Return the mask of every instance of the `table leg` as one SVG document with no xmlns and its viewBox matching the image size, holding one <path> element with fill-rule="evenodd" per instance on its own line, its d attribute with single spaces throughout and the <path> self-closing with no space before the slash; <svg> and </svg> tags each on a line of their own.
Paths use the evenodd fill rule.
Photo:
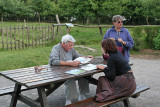
<svg viewBox="0 0 160 107">
<path fill-rule="evenodd" d="M 131 107 L 130 104 L 128 97 L 127 99 L 123 100 L 124 106 L 127 107 Z"/>
<path fill-rule="evenodd" d="M 83 78 L 87 79 L 89 83 L 96 85 L 98 84 L 98 80 L 94 78 L 91 76 L 87 76 Z"/>
<path fill-rule="evenodd" d="M 17 84 L 15 84 L 15 88 L 14 89 L 15 93 L 13 93 L 10 105 L 10 107 L 16 107 L 17 102 L 19 95 L 21 92 L 21 85 Z"/>
<path fill-rule="evenodd" d="M 48 107 L 47 96 L 46 95 L 45 88 L 43 87 L 39 87 L 37 88 L 40 102 L 41 106 L 42 107 Z"/>
<path fill-rule="evenodd" d="M 54 86 L 46 91 L 46 95 L 48 96 L 49 95 L 58 88 L 63 84 L 64 84 L 65 81 L 64 81 L 54 84 Z"/>
<path fill-rule="evenodd" d="M 63 82 L 55 83 L 52 87 L 50 84 L 47 88 L 49 89 L 46 91 L 46 96 L 48 96 L 58 88 L 66 81 L 61 81 Z M 39 100 L 41 99 L 38 98 L 34 101 L 41 102 Z"/>
</svg>

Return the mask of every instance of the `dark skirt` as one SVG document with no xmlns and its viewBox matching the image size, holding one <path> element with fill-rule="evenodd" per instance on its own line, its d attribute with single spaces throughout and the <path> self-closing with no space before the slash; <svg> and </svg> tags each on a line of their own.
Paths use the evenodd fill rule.
<svg viewBox="0 0 160 107">
<path fill-rule="evenodd" d="M 130 95 L 136 90 L 136 84 L 135 79 L 133 75 L 133 73 L 128 73 L 120 76 L 116 76 L 115 80 L 114 81 L 110 81 L 104 76 L 99 77 L 98 82 L 95 98 L 96 101 L 98 102 L 102 102 L 111 100 L 117 98 Z"/>
</svg>

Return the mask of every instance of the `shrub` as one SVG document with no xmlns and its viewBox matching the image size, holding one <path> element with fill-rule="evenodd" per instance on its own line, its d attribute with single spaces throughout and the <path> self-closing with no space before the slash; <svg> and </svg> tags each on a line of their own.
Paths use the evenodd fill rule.
<svg viewBox="0 0 160 107">
<path fill-rule="evenodd" d="M 134 41 L 134 45 L 133 50 L 138 51 L 145 48 L 146 47 L 145 43 L 146 45 L 145 41 L 146 42 L 145 40 L 146 36 L 144 32 L 144 31 L 143 27 L 137 27 L 132 29 L 133 32 L 132 37 Z"/>
<path fill-rule="evenodd" d="M 156 36 L 158 33 L 158 31 L 159 27 L 153 26 L 151 27 L 145 27 L 144 29 L 147 36 L 146 37 L 146 41 L 148 45 L 147 47 L 153 49 L 154 48 L 154 44 L 153 40 Z"/>
<path fill-rule="evenodd" d="M 147 26 L 145 27 L 136 27 L 132 29 L 133 32 L 132 37 L 134 41 L 135 45 L 134 44 L 133 50 L 138 51 L 142 49 L 150 48 L 153 49 L 158 49 L 160 41 L 160 37 L 157 36 L 159 27 L 157 26 Z"/>
<path fill-rule="evenodd" d="M 159 50 L 160 50 L 160 27 L 158 33 L 154 39 L 153 37 L 154 49 Z"/>
</svg>

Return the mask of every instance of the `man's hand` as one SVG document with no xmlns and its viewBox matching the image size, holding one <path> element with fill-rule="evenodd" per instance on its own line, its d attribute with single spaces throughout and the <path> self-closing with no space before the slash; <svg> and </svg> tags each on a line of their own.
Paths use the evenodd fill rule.
<svg viewBox="0 0 160 107">
<path fill-rule="evenodd" d="M 68 65 L 73 66 L 77 66 L 82 62 L 78 61 L 72 61 L 68 63 L 70 64 Z"/>
<path fill-rule="evenodd" d="M 60 61 L 60 65 L 75 66 L 77 66 L 82 62 L 78 61 Z"/>
<path fill-rule="evenodd" d="M 88 54 L 87 58 L 91 58 L 91 60 L 93 60 L 93 56 L 89 55 Z"/>
</svg>

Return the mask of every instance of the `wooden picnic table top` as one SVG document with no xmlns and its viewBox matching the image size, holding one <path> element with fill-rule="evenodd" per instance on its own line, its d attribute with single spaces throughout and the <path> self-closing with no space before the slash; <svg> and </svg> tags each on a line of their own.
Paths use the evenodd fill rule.
<svg viewBox="0 0 160 107">
<path fill-rule="evenodd" d="M 24 68 L 12 70 L 4 71 L 0 72 L 1 74 L 2 75 L 18 84 L 25 86 L 29 88 L 34 88 L 47 85 L 51 83 L 55 83 L 63 81 L 67 81 L 65 80 L 72 78 L 77 78 L 91 75 L 97 73 L 98 73 L 99 70 L 86 71 L 86 72 L 76 75 L 69 74 L 65 73 L 66 71 L 74 69 L 80 69 L 80 66 L 75 67 L 67 66 L 61 66 L 45 65 L 40 66 L 47 69 L 43 69 L 40 73 L 35 73 L 35 69 L 34 67 Z M 105 63 L 103 59 L 101 58 L 94 58 L 92 62 L 90 63 L 97 64 L 103 64 Z"/>
</svg>

